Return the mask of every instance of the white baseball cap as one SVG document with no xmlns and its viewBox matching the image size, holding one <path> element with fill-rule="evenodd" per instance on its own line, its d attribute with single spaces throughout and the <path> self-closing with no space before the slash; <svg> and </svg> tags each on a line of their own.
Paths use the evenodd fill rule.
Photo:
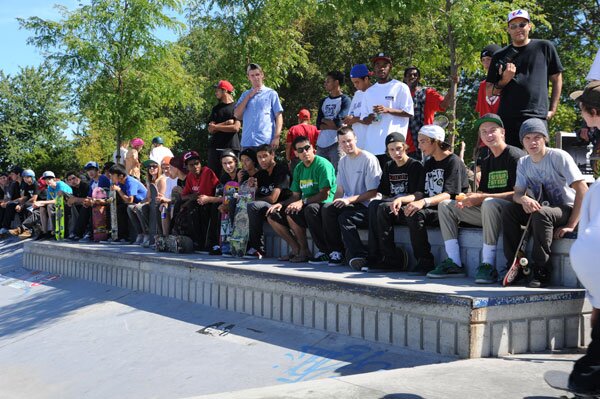
<svg viewBox="0 0 600 399">
<path fill-rule="evenodd" d="M 423 126 L 422 126 L 418 133 L 426 136 L 443 142 L 445 138 L 445 132 L 443 128 L 437 125 L 425 125 Z"/>
<path fill-rule="evenodd" d="M 512 19 L 521 18 L 527 19 L 529 21 L 530 21 L 530 17 L 528 11 L 522 9 L 518 9 L 508 13 L 508 21 L 506 22 L 510 23 Z"/>
<path fill-rule="evenodd" d="M 42 176 L 42 179 L 50 178 L 54 178 L 56 177 L 54 173 L 51 171 L 45 171 Z"/>
</svg>

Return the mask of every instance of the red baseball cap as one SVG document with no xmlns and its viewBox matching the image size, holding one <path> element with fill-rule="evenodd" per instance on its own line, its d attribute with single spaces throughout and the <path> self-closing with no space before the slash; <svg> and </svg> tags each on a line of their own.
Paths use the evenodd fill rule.
<svg viewBox="0 0 600 399">
<path fill-rule="evenodd" d="M 297 115 L 299 119 L 306 120 L 310 120 L 311 116 L 309 111 L 310 110 L 302 108 Z"/>
<path fill-rule="evenodd" d="M 201 159 L 200 158 L 199 154 L 195 151 L 189 151 L 184 154 L 183 159 L 184 163 L 186 163 L 186 165 L 189 160 L 197 159 Z"/>
<path fill-rule="evenodd" d="M 231 93 L 234 92 L 234 88 L 232 84 L 229 81 L 225 80 L 220 80 L 215 86 L 215 88 L 217 88 L 225 90 Z"/>
</svg>

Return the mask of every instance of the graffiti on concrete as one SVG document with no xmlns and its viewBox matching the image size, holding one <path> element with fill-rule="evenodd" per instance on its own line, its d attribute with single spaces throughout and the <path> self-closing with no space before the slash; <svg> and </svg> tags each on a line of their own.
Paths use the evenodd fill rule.
<svg viewBox="0 0 600 399">
<path fill-rule="evenodd" d="M 225 325 L 225 322 L 217 322 L 204 327 L 196 332 L 203 335 L 218 336 L 224 336 L 228 335 L 235 326 L 234 324 Z"/>
<path fill-rule="evenodd" d="M 348 375 L 387 369 L 391 368 L 391 364 L 382 358 L 387 352 L 382 350 L 374 351 L 368 345 L 351 345 L 339 350 L 334 350 L 311 346 L 303 346 L 299 352 L 286 353 L 285 356 L 290 364 L 283 372 L 284 376 L 277 378 L 277 381 L 285 383 L 293 383 L 318 379 L 321 378 L 332 378 L 344 375 Z M 272 368 L 279 368 L 284 366 L 276 365 Z"/>
<path fill-rule="evenodd" d="M 5 274 L 0 274 L 0 285 L 9 287 L 25 291 L 27 294 L 33 287 L 37 287 L 59 279 L 61 275 L 42 271 L 30 270 L 23 268 L 17 268 L 4 273 Z"/>
</svg>

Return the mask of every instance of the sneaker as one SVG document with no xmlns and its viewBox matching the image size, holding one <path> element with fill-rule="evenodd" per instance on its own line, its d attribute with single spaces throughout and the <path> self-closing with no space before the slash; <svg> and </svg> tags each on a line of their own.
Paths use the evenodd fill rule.
<svg viewBox="0 0 600 399">
<path fill-rule="evenodd" d="M 138 234 L 135 241 L 134 240 L 133 245 L 142 245 L 144 241 L 144 235 L 142 234 Z"/>
<path fill-rule="evenodd" d="M 366 258 L 358 257 L 357 257 L 355 258 L 350 259 L 349 264 L 349 265 L 353 270 L 358 271 L 364 271 L 363 268 L 366 268 L 368 272 L 368 262 Z"/>
<path fill-rule="evenodd" d="M 477 270 L 475 278 L 475 284 L 491 284 L 495 283 L 498 279 L 498 273 L 495 268 L 491 264 L 487 263 L 481 263 Z"/>
<path fill-rule="evenodd" d="M 600 364 L 598 363 L 598 359 L 594 359 L 594 356 L 588 353 L 578 360 L 575 364 L 568 380 L 568 387 L 571 391 L 581 395 L 590 395 L 590 397 L 596 397 L 600 395 Z M 584 396 L 575 396 L 579 398 Z"/>
<path fill-rule="evenodd" d="M 250 248 L 247 252 L 243 257 L 243 258 L 248 259 L 257 259 L 259 260 L 263 258 L 263 255 L 261 251 L 254 248 Z"/>
<path fill-rule="evenodd" d="M 18 228 L 8 230 L 8 233 L 13 236 L 17 236 L 24 232 L 24 230 L 21 226 L 17 227 Z"/>
<path fill-rule="evenodd" d="M 142 247 L 147 248 L 150 246 L 151 242 L 151 236 L 149 235 L 143 235 L 143 240 L 141 244 Z"/>
<path fill-rule="evenodd" d="M 19 239 L 27 239 L 32 237 L 32 233 L 31 230 L 23 229 L 23 232 L 20 234 L 18 236 Z"/>
<path fill-rule="evenodd" d="M 211 255 L 219 256 L 222 255 L 221 249 L 219 245 L 214 245 L 213 247 L 209 249 L 208 254 Z"/>
<path fill-rule="evenodd" d="M 233 256 L 233 255 L 231 251 L 232 250 L 225 250 L 227 251 L 222 251 L 222 255 L 223 257 L 232 258 Z"/>
<path fill-rule="evenodd" d="M 449 257 L 441 263 L 436 266 L 434 270 L 431 271 L 425 275 L 429 278 L 438 278 L 463 277 L 467 276 L 463 267 L 456 265 Z"/>
<path fill-rule="evenodd" d="M 88 234 L 87 233 L 84 237 L 79 240 L 79 243 L 88 243 L 92 241 L 92 236 Z"/>
<path fill-rule="evenodd" d="M 318 251 L 315 255 L 308 260 L 309 264 L 318 265 L 324 264 L 328 264 L 329 262 L 329 256 L 326 254 L 322 252 Z"/>
<path fill-rule="evenodd" d="M 419 259 L 413 267 L 408 271 L 408 275 L 413 276 L 424 276 L 429 272 L 435 268 L 435 265 L 433 259 Z"/>
<path fill-rule="evenodd" d="M 0 228 L 0 235 L 3 235 L 8 234 L 9 230 L 5 228 Z"/>
<path fill-rule="evenodd" d="M 328 266 L 338 266 L 343 264 L 343 260 L 342 253 L 338 251 L 332 251 L 329 256 Z"/>
<path fill-rule="evenodd" d="M 546 272 L 540 268 L 533 266 L 532 269 L 532 275 L 530 280 L 527 285 L 530 288 L 543 288 L 548 286 L 550 278 Z"/>
</svg>

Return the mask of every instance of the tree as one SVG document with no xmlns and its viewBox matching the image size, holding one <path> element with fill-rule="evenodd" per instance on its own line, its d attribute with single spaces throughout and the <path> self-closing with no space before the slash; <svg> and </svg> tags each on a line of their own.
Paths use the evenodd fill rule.
<svg viewBox="0 0 600 399">
<path fill-rule="evenodd" d="M 10 165 L 19 165 L 37 170 L 49 168 L 59 171 L 71 166 L 70 161 L 72 157 L 64 159 L 53 159 L 53 155 L 60 153 L 69 146 L 64 133 L 72 117 L 69 107 L 68 96 L 68 82 L 66 78 L 58 73 L 48 64 L 43 64 L 37 67 L 29 67 L 23 68 L 14 76 L 6 75 L 0 71 L 0 149 L 0 168 L 5 169 Z"/>
<path fill-rule="evenodd" d="M 76 90 L 75 98 L 83 117 L 90 122 L 87 126 L 98 127 L 101 135 L 110 134 L 118 150 L 121 140 L 139 136 L 150 137 L 154 132 L 146 132 L 149 125 L 155 124 L 154 119 L 160 117 L 165 108 L 198 100 L 193 95 L 194 84 L 182 66 L 183 49 L 177 44 L 168 45 L 157 39 L 153 32 L 158 28 L 181 29 L 181 24 L 165 14 L 165 10 L 180 10 L 181 0 L 92 0 L 90 5 L 81 6 L 72 12 L 59 6 L 63 19 L 59 22 L 33 17 L 26 20 L 20 19 L 21 26 L 35 32 L 28 42 L 44 50 L 48 60 L 71 76 Z M 176 138 L 172 131 L 168 141 Z"/>
</svg>

